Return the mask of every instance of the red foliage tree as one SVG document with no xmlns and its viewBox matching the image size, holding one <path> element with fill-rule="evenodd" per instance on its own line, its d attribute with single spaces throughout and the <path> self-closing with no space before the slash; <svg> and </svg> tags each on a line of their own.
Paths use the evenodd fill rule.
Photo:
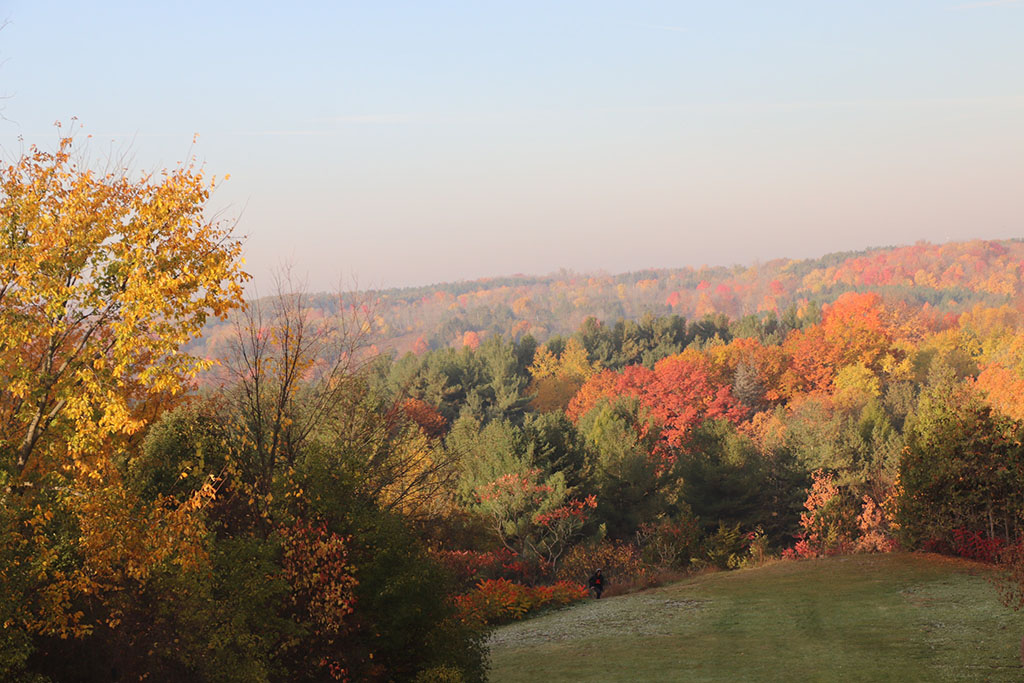
<svg viewBox="0 0 1024 683">
<path fill-rule="evenodd" d="M 693 429 L 706 419 L 723 418 L 738 423 L 747 412 L 732 395 L 729 385 L 714 380 L 713 367 L 706 357 L 696 352 L 687 352 L 661 360 L 653 370 L 641 366 L 630 366 L 618 373 L 607 371 L 599 373 L 588 380 L 570 403 L 566 414 L 576 422 L 602 400 L 626 396 L 637 398 L 663 428 L 662 437 L 666 444 L 675 447 L 684 447 Z"/>
<path fill-rule="evenodd" d="M 447 421 L 436 409 L 420 399 L 411 398 L 405 400 L 400 406 L 407 417 L 417 424 L 426 436 L 433 438 L 442 436 L 445 432 L 447 425 Z"/>
<path fill-rule="evenodd" d="M 642 403 L 650 409 L 652 414 L 664 427 L 663 437 L 672 446 L 683 447 L 689 439 L 691 431 L 706 419 L 724 418 L 736 423 L 744 417 L 746 411 L 732 395 L 728 384 L 719 384 L 712 380 L 710 363 L 702 356 L 682 354 L 666 358 L 656 364 L 654 372 L 655 381 L 647 385 L 639 397 Z"/>
</svg>

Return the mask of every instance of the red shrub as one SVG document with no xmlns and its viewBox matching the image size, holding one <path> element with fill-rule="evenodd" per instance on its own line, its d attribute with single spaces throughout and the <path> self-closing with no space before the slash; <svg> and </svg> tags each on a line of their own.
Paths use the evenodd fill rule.
<svg viewBox="0 0 1024 683">
<path fill-rule="evenodd" d="M 588 592 L 582 585 L 561 581 L 549 586 L 527 586 L 502 579 L 480 581 L 475 589 L 463 595 L 457 596 L 455 600 L 461 618 L 465 623 L 476 624 L 497 624 L 520 619 L 528 613 L 543 607 L 555 605 L 565 605 L 588 597 Z"/>
<path fill-rule="evenodd" d="M 806 539 L 799 539 L 793 548 L 784 549 L 781 556 L 786 559 L 804 559 L 817 557 L 819 553 Z"/>
<path fill-rule="evenodd" d="M 953 529 L 953 552 L 961 557 L 989 563 L 994 563 L 998 561 L 1003 551 L 1004 543 L 999 537 L 989 538 L 984 532 L 976 531 L 969 531 L 963 528 Z"/>
<path fill-rule="evenodd" d="M 503 548 L 495 551 L 482 552 L 465 550 L 440 550 L 433 553 L 435 558 L 453 574 L 462 586 L 469 587 L 482 580 L 502 578 L 523 579 L 527 571 L 525 564 L 518 560 L 518 554 Z"/>
</svg>

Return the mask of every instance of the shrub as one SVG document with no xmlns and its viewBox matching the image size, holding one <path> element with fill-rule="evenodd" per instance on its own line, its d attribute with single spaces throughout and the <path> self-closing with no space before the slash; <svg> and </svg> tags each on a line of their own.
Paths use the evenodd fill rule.
<svg viewBox="0 0 1024 683">
<path fill-rule="evenodd" d="M 1000 555 L 1000 563 L 1002 571 L 993 578 L 993 582 L 998 592 L 1000 600 L 1004 605 L 1016 611 L 1024 608 L 1024 544 L 1018 543 L 1005 547 Z"/>
<path fill-rule="evenodd" d="M 786 559 L 804 559 L 817 557 L 819 553 L 805 538 L 800 538 L 792 548 L 785 549 L 782 553 L 782 557 Z"/>
<path fill-rule="evenodd" d="M 798 541 L 795 547 L 784 552 L 783 556 L 788 558 L 821 556 L 849 552 L 854 546 L 854 539 L 858 526 L 857 513 L 844 493 L 836 483 L 834 474 L 819 469 L 812 474 L 813 483 L 804 504 L 805 512 L 801 514 L 801 532 L 797 535 Z"/>
<path fill-rule="evenodd" d="M 494 551 L 446 550 L 433 551 L 434 558 L 443 566 L 451 572 L 461 588 L 468 589 L 482 580 L 502 578 L 522 580 L 526 574 L 524 564 L 518 558 L 517 554 L 507 549 L 503 548 Z"/>
<path fill-rule="evenodd" d="M 747 555 L 742 562 L 742 566 L 758 566 L 765 563 L 770 557 L 768 538 L 763 528 L 759 524 L 754 531 L 748 533 L 745 537 L 748 547 Z"/>
<path fill-rule="evenodd" d="M 710 564 L 721 569 L 734 569 L 741 566 L 748 551 L 748 539 L 740 530 L 740 525 L 730 526 L 720 523 L 717 531 L 704 539 L 704 558 Z"/>
<path fill-rule="evenodd" d="M 997 562 L 1004 551 L 1004 543 L 1002 539 L 997 537 L 989 537 L 984 532 L 972 531 L 962 528 L 955 528 L 953 532 L 953 540 L 952 549 L 955 554 L 965 558 L 990 563 Z"/>
<path fill-rule="evenodd" d="M 649 523 L 641 525 L 635 535 L 645 563 L 664 569 L 688 566 L 692 557 L 698 552 L 700 533 L 700 526 L 694 516 L 690 515 L 673 520 L 664 520 L 656 524 Z"/>
<path fill-rule="evenodd" d="M 547 586 L 527 586 L 502 579 L 480 581 L 475 589 L 454 599 L 463 622 L 470 624 L 486 625 L 505 623 L 523 618 L 528 613 L 544 607 L 566 605 L 588 597 L 588 591 L 581 585 L 563 581 Z"/>
<path fill-rule="evenodd" d="M 418 674 L 414 680 L 414 683 L 465 683 L 466 679 L 461 670 L 450 666 L 438 666 L 423 671 Z"/>
<path fill-rule="evenodd" d="M 856 551 L 861 552 L 890 552 L 895 549 L 897 544 L 891 534 L 893 526 L 892 516 L 886 512 L 886 503 L 890 503 L 891 497 L 879 505 L 869 496 L 864 496 L 862 511 L 856 520 L 861 534 L 856 543 Z"/>
<path fill-rule="evenodd" d="M 649 574 L 650 567 L 644 563 L 639 548 L 629 543 L 604 541 L 593 545 L 580 545 L 571 549 L 563 559 L 557 571 L 557 576 L 560 580 L 586 583 L 589 577 L 596 569 L 602 568 L 610 592 L 615 586 L 633 583 L 643 583 Z"/>
</svg>

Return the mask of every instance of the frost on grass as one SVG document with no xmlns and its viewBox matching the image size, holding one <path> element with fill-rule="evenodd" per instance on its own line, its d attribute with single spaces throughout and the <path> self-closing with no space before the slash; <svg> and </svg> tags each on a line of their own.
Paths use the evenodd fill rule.
<svg viewBox="0 0 1024 683">
<path fill-rule="evenodd" d="M 660 591 L 643 595 L 632 595 L 626 600 L 613 598 L 586 601 L 537 618 L 505 626 L 493 632 L 489 640 L 489 646 L 525 647 L 538 644 L 592 638 L 595 632 L 651 636 L 676 634 L 682 625 L 694 618 L 707 606 L 709 600 L 671 597 Z"/>
</svg>

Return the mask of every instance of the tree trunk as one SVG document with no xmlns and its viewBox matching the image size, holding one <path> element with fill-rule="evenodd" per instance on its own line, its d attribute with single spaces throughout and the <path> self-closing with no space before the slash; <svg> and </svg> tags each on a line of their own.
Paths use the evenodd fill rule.
<svg viewBox="0 0 1024 683">
<path fill-rule="evenodd" d="M 994 521 L 991 501 L 989 501 L 988 506 L 989 535 L 989 541 L 995 538 L 994 529 Z"/>
</svg>

